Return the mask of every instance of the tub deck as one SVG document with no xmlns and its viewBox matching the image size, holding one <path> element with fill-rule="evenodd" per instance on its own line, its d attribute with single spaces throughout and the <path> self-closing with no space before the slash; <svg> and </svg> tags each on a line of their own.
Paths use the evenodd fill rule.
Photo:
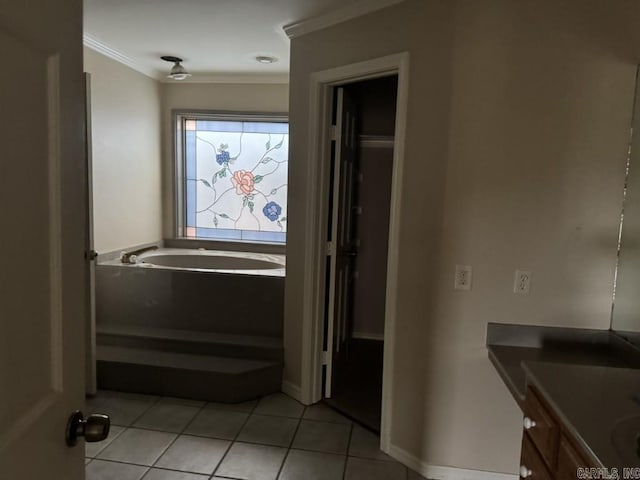
<svg viewBox="0 0 640 480">
<path fill-rule="evenodd" d="M 256 274 L 246 268 L 241 275 L 228 271 L 159 266 L 148 264 L 124 265 L 115 260 L 96 266 L 96 329 L 98 386 L 102 389 L 188 398 L 199 400 L 223 402 L 241 402 L 280 391 L 283 365 L 283 349 L 284 267 Z M 197 256 L 200 252 L 192 251 L 189 256 Z"/>
</svg>

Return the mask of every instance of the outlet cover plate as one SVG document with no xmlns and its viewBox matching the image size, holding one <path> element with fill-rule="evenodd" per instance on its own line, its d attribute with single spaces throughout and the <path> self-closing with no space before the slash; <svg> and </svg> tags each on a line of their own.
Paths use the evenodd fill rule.
<svg viewBox="0 0 640 480">
<path fill-rule="evenodd" d="M 532 273 L 529 271 L 519 270 L 515 270 L 514 287 L 514 293 L 517 294 L 527 295 L 530 293 L 530 289 Z"/>
<path fill-rule="evenodd" d="M 454 290 L 471 290 L 472 280 L 472 267 L 469 265 L 455 265 Z"/>
</svg>

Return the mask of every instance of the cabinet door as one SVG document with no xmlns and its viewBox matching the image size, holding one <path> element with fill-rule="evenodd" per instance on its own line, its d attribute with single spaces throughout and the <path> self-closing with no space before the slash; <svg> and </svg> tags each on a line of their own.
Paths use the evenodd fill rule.
<svg viewBox="0 0 640 480">
<path fill-rule="evenodd" d="M 520 478 L 525 478 L 529 480 L 553 480 L 546 467 L 543 459 L 526 433 L 523 436 L 520 467 Z"/>
<path fill-rule="evenodd" d="M 553 470 L 555 467 L 559 436 L 559 427 L 549 410 L 541 400 L 535 391 L 530 386 L 527 390 L 524 408 L 525 417 L 532 421 L 530 428 L 525 425 L 526 434 L 528 434 L 542 456 L 549 468 Z"/>
<path fill-rule="evenodd" d="M 568 439 L 562 436 L 560 440 L 558 455 L 558 462 L 555 476 L 557 480 L 575 480 L 577 477 L 577 472 L 578 468 L 586 468 L 595 467 L 595 465 L 588 461 L 581 455 L 578 452 L 569 441 Z"/>
</svg>

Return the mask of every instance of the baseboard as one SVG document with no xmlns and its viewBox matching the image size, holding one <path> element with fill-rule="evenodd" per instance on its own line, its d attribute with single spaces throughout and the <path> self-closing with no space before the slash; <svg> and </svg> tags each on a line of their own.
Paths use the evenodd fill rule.
<svg viewBox="0 0 640 480">
<path fill-rule="evenodd" d="M 397 460 L 426 478 L 434 480 L 517 480 L 519 477 L 515 474 L 509 474 L 459 468 L 437 466 L 427 464 L 404 450 L 394 445 L 390 445 L 388 453 L 391 457 Z"/>
<path fill-rule="evenodd" d="M 281 385 L 282 392 L 300 402 L 302 402 L 301 387 L 290 382 L 286 381 L 282 381 L 282 387 Z"/>
<path fill-rule="evenodd" d="M 358 339 L 371 340 L 384 341 L 384 334 L 380 334 L 361 332 L 354 331 L 351 336 L 353 338 Z"/>
</svg>

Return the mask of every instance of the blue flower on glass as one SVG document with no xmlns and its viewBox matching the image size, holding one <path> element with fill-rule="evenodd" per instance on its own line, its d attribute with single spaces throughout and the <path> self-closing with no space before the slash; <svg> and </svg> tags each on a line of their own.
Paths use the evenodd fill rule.
<svg viewBox="0 0 640 480">
<path fill-rule="evenodd" d="M 223 150 L 216 154 L 216 162 L 220 165 L 222 165 L 230 161 L 230 155 L 228 151 L 224 150 Z"/>
<path fill-rule="evenodd" d="M 282 212 L 282 207 L 275 202 L 271 201 L 264 206 L 263 211 L 264 215 L 272 222 L 277 220 Z"/>
</svg>

